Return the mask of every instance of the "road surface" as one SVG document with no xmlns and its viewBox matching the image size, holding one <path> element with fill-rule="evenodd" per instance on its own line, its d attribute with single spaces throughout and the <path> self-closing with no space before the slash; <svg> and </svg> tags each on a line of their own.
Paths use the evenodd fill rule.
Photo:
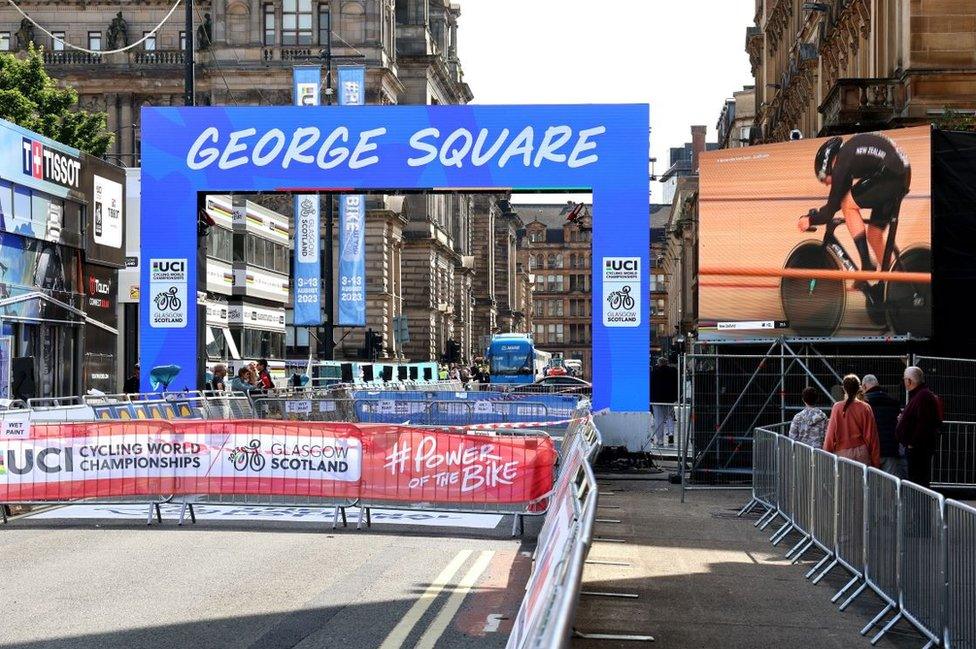
<svg viewBox="0 0 976 649">
<path fill-rule="evenodd" d="M 293 648 L 503 647 L 523 593 L 530 566 L 530 535 L 525 542 L 510 537 L 511 518 L 492 517 L 481 519 L 452 515 L 447 519 L 416 521 L 377 516 L 371 530 L 331 529 L 331 522 L 300 511 L 284 520 L 260 520 L 275 511 L 241 507 L 235 515 L 203 515 L 197 524 L 178 527 L 171 509 L 161 525 L 145 526 L 145 509 L 77 507 L 53 509 L 16 519 L 0 530 L 0 607 L 3 611 L 0 648 L 145 648 L 194 647 Z"/>
</svg>

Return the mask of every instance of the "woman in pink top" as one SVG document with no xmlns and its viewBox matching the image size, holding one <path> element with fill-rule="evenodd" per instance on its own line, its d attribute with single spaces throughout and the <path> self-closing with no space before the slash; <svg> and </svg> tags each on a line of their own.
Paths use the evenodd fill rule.
<svg viewBox="0 0 976 649">
<path fill-rule="evenodd" d="M 843 387 L 847 397 L 845 401 L 836 403 L 832 408 L 823 448 L 827 451 L 865 464 L 869 466 L 880 467 L 881 462 L 879 439 L 873 412 L 869 404 L 857 398 L 860 388 L 860 380 L 855 374 L 844 376 Z"/>
</svg>

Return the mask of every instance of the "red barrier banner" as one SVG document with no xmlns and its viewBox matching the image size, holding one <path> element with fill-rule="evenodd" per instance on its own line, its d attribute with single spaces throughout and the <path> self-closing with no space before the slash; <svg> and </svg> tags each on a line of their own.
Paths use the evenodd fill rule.
<svg viewBox="0 0 976 649">
<path fill-rule="evenodd" d="M 551 490 L 556 453 L 549 437 L 486 436 L 388 425 L 251 420 L 233 421 L 146 421 L 39 424 L 0 436 L 0 502 L 49 501 L 179 495 L 274 495 L 341 501 L 356 499 L 458 505 L 531 503 Z"/>
<path fill-rule="evenodd" d="M 244 421 L 128 422 L 33 425 L 28 437 L 0 437 L 0 502 L 63 500 L 135 496 L 220 494 L 297 496 L 330 499 L 346 499 L 358 497 L 363 450 L 357 427 L 346 423 L 320 426 L 288 422 Z"/>
<path fill-rule="evenodd" d="M 365 501 L 386 501 L 443 503 L 463 505 L 529 503 L 544 497 L 552 487 L 554 468 L 557 456 L 551 439 L 546 436 L 510 436 L 464 435 L 433 429 L 429 430 L 399 426 L 361 425 L 364 444 L 364 458 L 362 496 Z"/>
</svg>

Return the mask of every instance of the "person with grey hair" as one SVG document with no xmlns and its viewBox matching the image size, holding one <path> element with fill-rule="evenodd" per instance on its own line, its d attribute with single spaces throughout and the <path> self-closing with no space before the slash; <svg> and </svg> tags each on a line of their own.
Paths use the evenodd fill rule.
<svg viewBox="0 0 976 649">
<path fill-rule="evenodd" d="M 903 380 L 909 399 L 898 421 L 896 428 L 896 437 L 906 450 L 908 480 L 925 487 L 930 486 L 932 458 L 938 441 L 939 429 L 943 420 L 943 409 L 941 399 L 925 385 L 924 374 L 920 368 L 911 365 L 904 371 Z"/>
<path fill-rule="evenodd" d="M 901 404 L 887 393 L 880 385 L 876 376 L 872 374 L 867 374 L 862 379 L 861 385 L 865 401 L 871 406 L 877 427 L 881 457 L 881 470 L 901 478 L 907 477 L 903 451 L 895 435 L 895 431 L 901 408 Z"/>
</svg>

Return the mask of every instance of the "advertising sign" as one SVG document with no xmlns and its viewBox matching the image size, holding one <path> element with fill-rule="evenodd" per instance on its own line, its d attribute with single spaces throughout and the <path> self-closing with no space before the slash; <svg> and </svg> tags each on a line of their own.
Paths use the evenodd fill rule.
<svg viewBox="0 0 976 649">
<path fill-rule="evenodd" d="M 338 299 L 339 303 L 338 324 L 342 326 L 365 326 L 365 197 L 361 195 L 344 195 L 340 201 L 339 248 L 339 284 Z"/>
<path fill-rule="evenodd" d="M 40 190 L 60 198 L 67 197 L 72 190 L 81 190 L 81 152 L 7 121 L 0 119 L 0 150 L 3 154 L 0 158 L 0 178 L 18 185 Z"/>
<path fill-rule="evenodd" d="M 603 262 L 603 298 L 602 314 L 604 327 L 636 327 L 640 325 L 641 317 L 640 305 L 641 301 L 639 297 L 642 293 L 641 284 L 641 266 L 639 257 L 604 257 Z"/>
<path fill-rule="evenodd" d="M 0 336 L 0 399 L 10 399 L 10 393 L 11 367 L 11 362 L 13 350 L 13 340 L 11 336 Z"/>
<path fill-rule="evenodd" d="M 94 241 L 99 244 L 116 248 L 120 248 L 122 244 L 122 227 L 123 219 L 122 196 L 122 184 L 102 177 L 96 174 L 94 178 L 93 213 L 93 231 Z"/>
<path fill-rule="evenodd" d="M 365 104 L 365 68 L 362 66 L 338 66 L 338 100 L 340 105 L 355 106 L 361 106 Z"/>
<path fill-rule="evenodd" d="M 83 268 L 84 276 L 84 309 L 87 317 L 100 323 L 105 327 L 98 326 L 90 322 L 85 326 L 85 339 L 83 368 L 83 386 L 86 391 L 93 388 L 109 394 L 116 392 L 116 369 L 117 333 L 108 330 L 117 328 L 117 312 L 116 307 L 118 282 L 116 269 L 94 264 L 85 264 Z"/>
<path fill-rule="evenodd" d="M 647 271 L 650 233 L 646 225 L 648 169 L 648 105 L 599 105 L 405 106 L 142 107 L 142 258 L 188 258 L 188 282 L 197 286 L 197 196 L 225 192 L 327 192 L 345 188 L 354 192 L 464 188 L 569 191 L 592 191 L 594 203 L 593 257 L 639 257 L 641 270 Z M 617 412 L 648 412 L 650 391 L 647 364 L 650 344 L 648 290 L 639 294 L 641 319 L 636 327 L 605 327 L 601 309 L 593 309 L 593 404 L 596 409 L 609 408 Z M 140 358 L 144 366 L 170 363 L 202 369 L 204 340 L 198 340 L 195 312 L 182 329 L 160 329 L 149 326 L 152 296 L 147 289 L 142 291 Z M 603 297 L 603 269 L 592 269 L 593 295 Z M 149 267 L 144 262 L 142 285 L 149 286 Z"/>
<path fill-rule="evenodd" d="M 210 422 L 198 420 L 132 420 L 123 422 L 35 425 L 26 430 L 21 425 L 0 437 L 0 502 L 166 494 L 244 495 L 255 494 L 401 502 L 424 502 L 449 504 L 530 503 L 541 500 L 551 489 L 557 454 L 549 437 L 486 437 L 458 435 L 430 429 L 314 422 Z"/>
<path fill-rule="evenodd" d="M 82 179 L 81 186 L 87 200 L 85 215 L 85 245 L 87 261 L 117 267 L 125 267 L 127 250 L 125 244 L 125 186 L 130 184 L 123 169 L 97 158 L 83 153 Z"/>
<path fill-rule="evenodd" d="M 150 307 L 150 326 L 154 328 L 182 328 L 187 326 L 189 301 L 188 296 L 187 259 L 171 258 L 152 258 L 150 262 L 149 295 L 151 300 Z"/>
<path fill-rule="evenodd" d="M 703 153 L 700 177 L 699 289 L 699 336 L 701 340 L 746 340 L 776 338 L 925 338 L 931 336 L 931 155 L 929 126 L 798 141 Z"/>
<path fill-rule="evenodd" d="M 293 288 L 293 324 L 297 326 L 320 326 L 323 321 L 322 312 L 320 242 L 320 204 L 318 194 L 296 194 L 294 198 L 294 247 L 292 284 Z M 296 66 L 293 70 L 293 99 L 296 106 L 320 106 L 321 66 Z"/>
</svg>

